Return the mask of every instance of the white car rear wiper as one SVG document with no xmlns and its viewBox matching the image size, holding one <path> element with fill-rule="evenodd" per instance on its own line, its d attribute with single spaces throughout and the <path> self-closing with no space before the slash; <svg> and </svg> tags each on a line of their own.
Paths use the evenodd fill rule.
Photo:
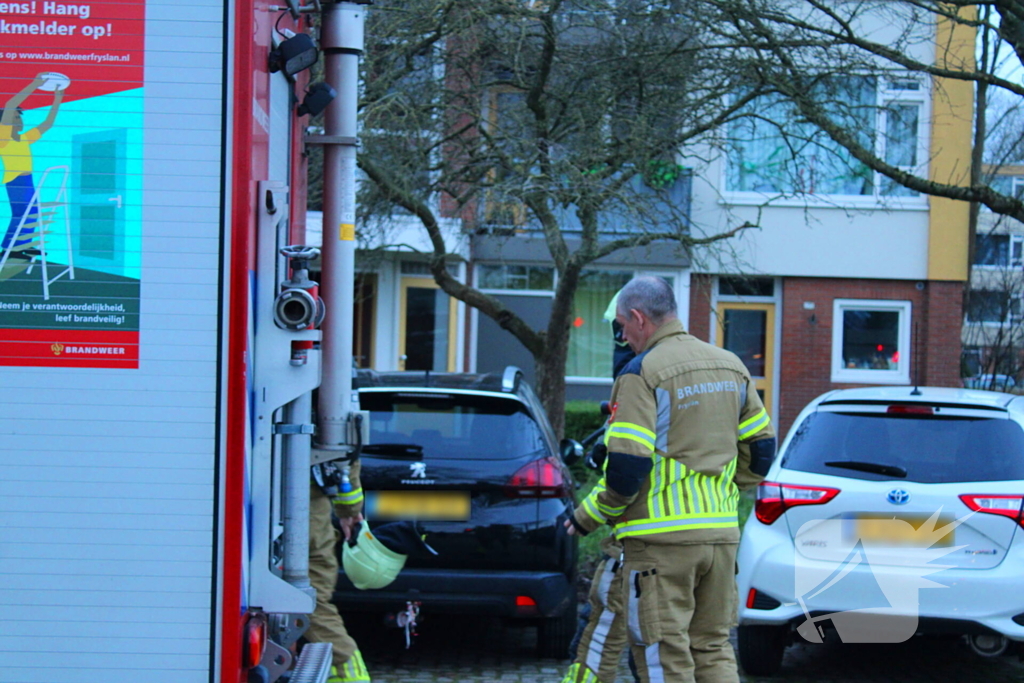
<svg viewBox="0 0 1024 683">
<path fill-rule="evenodd" d="M 858 461 L 831 461 L 823 463 L 829 467 L 842 468 L 872 473 L 901 478 L 906 478 L 908 473 L 904 468 L 897 466 L 868 462 Z"/>
</svg>

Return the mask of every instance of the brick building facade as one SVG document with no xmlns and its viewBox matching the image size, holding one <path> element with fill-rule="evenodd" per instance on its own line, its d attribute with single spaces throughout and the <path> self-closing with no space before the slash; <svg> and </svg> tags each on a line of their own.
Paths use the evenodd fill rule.
<svg viewBox="0 0 1024 683">
<path fill-rule="evenodd" d="M 867 385 L 871 383 L 834 382 L 832 378 L 832 354 L 834 327 L 834 304 L 835 300 L 907 301 L 912 312 L 909 368 L 911 383 L 934 386 L 960 387 L 962 303 L 964 283 L 944 281 L 916 281 L 798 277 L 777 278 L 781 292 L 781 334 L 778 340 L 779 382 L 774 409 L 777 427 L 783 437 L 805 404 L 826 391 Z M 706 341 L 713 341 L 717 317 L 713 311 L 716 278 L 710 275 L 695 275 L 691 278 L 689 332 Z"/>
</svg>

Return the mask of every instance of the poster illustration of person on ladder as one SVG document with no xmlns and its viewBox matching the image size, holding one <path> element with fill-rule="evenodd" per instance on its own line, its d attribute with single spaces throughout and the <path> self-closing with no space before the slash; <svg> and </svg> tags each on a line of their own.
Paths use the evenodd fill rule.
<svg viewBox="0 0 1024 683">
<path fill-rule="evenodd" d="M 0 246 L 4 250 L 9 252 L 9 258 L 24 259 L 40 255 L 39 250 L 32 247 L 34 243 L 33 237 L 39 220 L 39 199 L 33 180 L 33 170 L 31 146 L 41 138 L 54 124 L 68 79 L 61 74 L 41 73 L 16 95 L 7 101 L 0 116 L 0 159 L 3 163 L 3 181 L 10 204 L 12 217 Z M 37 89 L 54 90 L 53 102 L 46 117 L 42 123 L 26 131 L 22 117 L 21 103 Z"/>
</svg>

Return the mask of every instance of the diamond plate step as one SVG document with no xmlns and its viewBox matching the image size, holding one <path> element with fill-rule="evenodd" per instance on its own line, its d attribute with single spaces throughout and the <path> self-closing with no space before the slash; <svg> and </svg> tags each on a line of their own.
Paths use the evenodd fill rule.
<svg viewBox="0 0 1024 683">
<path fill-rule="evenodd" d="M 296 664 L 289 679 L 290 683 L 325 683 L 330 674 L 330 670 L 332 662 L 332 648 L 330 643 L 307 643 L 302 649 Z"/>
</svg>

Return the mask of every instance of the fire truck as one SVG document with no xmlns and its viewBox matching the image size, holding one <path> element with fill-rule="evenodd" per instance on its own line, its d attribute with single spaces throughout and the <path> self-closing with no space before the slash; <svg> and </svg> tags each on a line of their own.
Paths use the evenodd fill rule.
<svg viewBox="0 0 1024 683">
<path fill-rule="evenodd" d="M 364 3 L 281 0 L 282 5 L 234 0 L 27 0 L 0 4 L 0 155 L 6 192 L 0 199 L 0 388 L 0 682 L 17 683 L 324 681 L 331 663 L 328 644 L 296 648 L 316 602 L 307 577 L 310 465 L 350 457 L 358 437 L 351 396 L 351 322 L 354 243 L 355 101 Z M 306 204 L 306 149 L 315 144 L 325 146 L 325 226 L 332 226 L 322 252 L 303 246 Z M 307 267 L 322 257 L 322 287 L 308 280 Z M 309 117 L 326 112 L 321 134 L 308 136 Z M 311 84 L 309 66 L 323 59 L 325 82 Z M 310 36 L 309 15 L 321 16 L 319 40 Z M 317 428 L 313 423 L 312 391 L 320 385 Z"/>
</svg>

